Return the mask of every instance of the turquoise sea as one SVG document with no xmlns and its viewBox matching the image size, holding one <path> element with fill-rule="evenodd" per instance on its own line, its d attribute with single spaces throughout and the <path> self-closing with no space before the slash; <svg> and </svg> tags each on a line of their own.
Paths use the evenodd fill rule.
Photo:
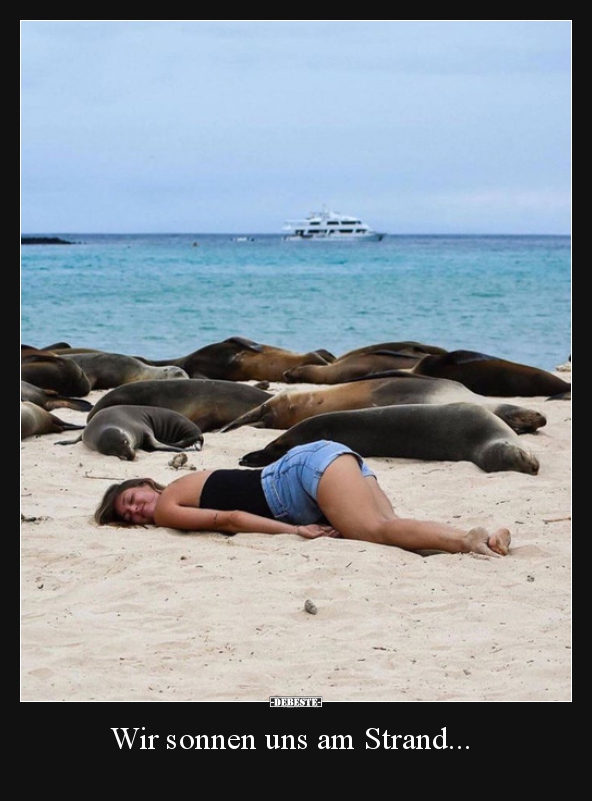
<svg viewBox="0 0 592 801">
<path fill-rule="evenodd" d="M 452 350 L 469 349 L 549 370 L 566 361 L 571 352 L 571 238 L 567 236 L 387 236 L 382 242 L 348 243 L 289 242 L 276 235 L 226 235 L 169 234 L 155 235 L 108 235 L 59 233 L 45 234 L 75 242 L 70 245 L 24 245 L 21 249 L 21 343 L 41 347 L 63 340 L 76 347 L 89 347 L 157 359 L 175 358 L 234 335 L 300 352 L 323 347 L 337 355 L 371 343 L 411 340 Z"/>
</svg>

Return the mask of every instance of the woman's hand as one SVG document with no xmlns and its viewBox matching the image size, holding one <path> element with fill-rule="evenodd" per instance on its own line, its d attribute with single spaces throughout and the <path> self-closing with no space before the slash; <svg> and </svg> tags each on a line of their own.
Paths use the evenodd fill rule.
<svg viewBox="0 0 592 801">
<path fill-rule="evenodd" d="M 338 538 L 341 536 L 339 532 L 330 525 L 308 524 L 310 525 L 301 525 L 296 527 L 295 533 L 304 538 L 311 539 L 322 537 L 327 537 Z"/>
</svg>

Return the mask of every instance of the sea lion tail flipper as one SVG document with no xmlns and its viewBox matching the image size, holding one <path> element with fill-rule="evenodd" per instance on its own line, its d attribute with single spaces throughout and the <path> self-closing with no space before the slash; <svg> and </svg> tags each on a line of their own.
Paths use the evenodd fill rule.
<svg viewBox="0 0 592 801">
<path fill-rule="evenodd" d="M 187 438 L 179 442 L 179 444 L 163 443 L 153 437 L 149 437 L 144 445 L 144 449 L 148 450 L 170 452 L 181 452 L 189 450 L 201 450 L 203 443 L 201 438 L 191 437 L 192 442 Z"/>
<path fill-rule="evenodd" d="M 368 355 L 383 355 L 412 360 L 412 361 L 417 362 L 423 356 L 416 354 L 411 354 L 407 352 L 403 351 L 388 349 L 377 349 L 368 352 Z"/>
<path fill-rule="evenodd" d="M 148 450 L 167 452 L 173 452 L 177 453 L 184 452 L 190 450 L 201 450 L 202 447 L 200 443 L 195 443 L 195 444 L 188 446 L 183 447 L 171 445 L 160 444 L 156 446 L 149 448 L 144 449 Z"/>
<path fill-rule="evenodd" d="M 174 446 L 177 450 L 181 452 L 191 450 L 201 451 L 203 447 L 203 437 L 197 438 L 197 439 L 193 436 L 180 441 Z"/>
<path fill-rule="evenodd" d="M 564 400 L 571 400 L 571 390 L 563 392 L 547 397 L 545 401 Z"/>
<path fill-rule="evenodd" d="M 58 441 L 54 444 L 61 445 L 68 445 L 75 444 L 81 441 L 82 441 L 82 435 L 80 435 L 77 439 L 64 441 Z"/>
<path fill-rule="evenodd" d="M 251 425 L 254 427 L 263 427 L 262 423 L 262 419 L 266 409 L 266 405 L 265 403 L 246 412 L 228 423 L 220 429 L 220 433 L 224 433 L 241 427 L 245 425 Z"/>
<path fill-rule="evenodd" d="M 49 396 L 44 405 L 44 407 L 48 410 L 60 408 L 68 408 L 76 411 L 87 412 L 93 409 L 93 404 L 83 399 L 65 396 L 56 395 Z"/>
<path fill-rule="evenodd" d="M 86 400 L 79 398 L 70 398 L 66 404 L 67 408 L 69 408 L 78 411 L 87 412 L 91 411 L 93 407 L 92 403 Z"/>
<path fill-rule="evenodd" d="M 247 467 L 263 467 L 275 460 L 273 457 L 267 459 L 263 449 L 261 450 L 248 453 L 239 459 L 239 465 Z"/>
<path fill-rule="evenodd" d="M 337 357 L 332 353 L 324 348 L 320 348 L 313 351 L 312 352 L 318 355 L 328 363 L 333 363 Z"/>
<path fill-rule="evenodd" d="M 275 441 L 264 448 L 260 450 L 248 453 L 239 459 L 239 465 L 247 467 L 264 467 L 278 459 L 288 451 L 290 446 L 281 444 Z"/>
</svg>

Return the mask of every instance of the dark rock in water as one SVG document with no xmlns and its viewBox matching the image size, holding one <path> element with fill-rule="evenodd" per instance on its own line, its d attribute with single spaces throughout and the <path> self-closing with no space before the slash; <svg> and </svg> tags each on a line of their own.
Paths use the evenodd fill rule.
<svg viewBox="0 0 592 801">
<path fill-rule="evenodd" d="M 21 245 L 32 244 L 75 244 L 67 240 L 62 239 L 58 237 L 43 237 L 25 236 L 21 236 Z"/>
</svg>

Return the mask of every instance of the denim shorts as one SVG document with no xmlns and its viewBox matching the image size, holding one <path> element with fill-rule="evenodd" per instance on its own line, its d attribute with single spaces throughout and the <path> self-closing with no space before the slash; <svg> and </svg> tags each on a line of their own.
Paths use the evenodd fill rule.
<svg viewBox="0 0 592 801">
<path fill-rule="evenodd" d="M 321 477 L 328 466 L 341 454 L 353 454 L 358 460 L 363 476 L 376 476 L 364 462 L 361 456 L 343 444 L 326 440 L 320 440 L 293 447 L 283 457 L 262 469 L 261 480 L 264 493 L 271 511 L 276 519 L 298 525 L 305 525 L 325 520 L 324 515 L 316 501 L 318 486 Z"/>
</svg>

